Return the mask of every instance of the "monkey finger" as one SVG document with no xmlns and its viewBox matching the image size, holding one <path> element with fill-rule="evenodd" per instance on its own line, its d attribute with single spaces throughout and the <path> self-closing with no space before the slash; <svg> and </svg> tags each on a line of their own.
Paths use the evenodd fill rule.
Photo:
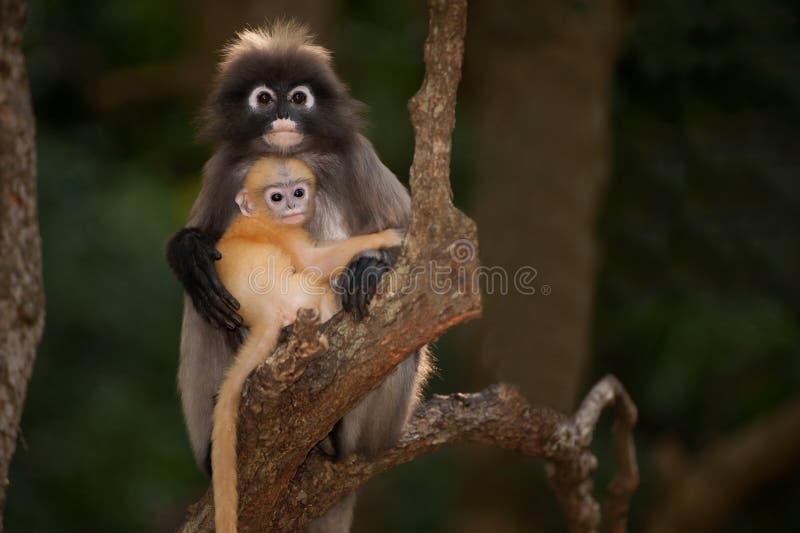
<svg viewBox="0 0 800 533">
<path fill-rule="evenodd" d="M 228 304 L 215 293 L 211 293 L 210 300 L 210 304 L 219 315 L 223 317 L 223 323 L 228 329 L 233 330 L 243 325 L 243 318 L 229 307 Z"/>
<path fill-rule="evenodd" d="M 198 268 L 202 274 L 204 281 L 204 285 L 209 288 L 209 291 L 214 293 L 225 302 L 228 307 L 235 311 L 240 308 L 240 304 L 223 285 L 220 280 L 215 267 L 212 262 L 208 260 L 204 260 L 199 262 Z M 215 249 L 216 253 L 221 257 Z"/>
<path fill-rule="evenodd" d="M 369 298 L 368 291 L 368 287 L 371 282 L 369 278 L 374 276 L 374 272 L 371 272 L 372 259 L 368 257 L 363 257 L 359 259 L 356 270 L 356 285 L 354 311 L 358 320 L 362 320 L 367 314 L 367 309 Z"/>
<path fill-rule="evenodd" d="M 341 275 L 341 286 L 342 290 L 341 301 L 342 307 L 346 312 L 351 313 L 353 312 L 353 308 L 356 288 L 355 285 L 356 276 L 355 271 L 355 262 L 352 262 Z"/>
<path fill-rule="evenodd" d="M 236 298 L 225 288 L 215 270 L 214 270 L 213 274 L 208 273 L 207 276 L 211 283 L 211 284 L 215 291 L 225 302 L 232 310 L 240 310 L 240 304 Z"/>
<path fill-rule="evenodd" d="M 212 279 L 205 270 L 199 267 L 195 267 L 195 276 L 197 277 L 199 288 L 198 292 L 210 318 L 220 327 L 225 327 L 232 330 L 242 325 L 243 321 L 242 317 L 237 313 L 231 309 L 227 302 L 223 300 L 215 290 Z"/>
<path fill-rule="evenodd" d="M 377 292 L 378 286 L 382 278 L 390 269 L 390 265 L 381 259 L 374 259 L 368 268 L 367 282 L 364 291 L 365 294 L 364 309 L 365 314 L 369 305 Z"/>
<path fill-rule="evenodd" d="M 226 307 L 218 301 L 214 301 L 213 298 L 205 300 L 209 314 L 212 316 L 218 327 L 227 329 L 233 331 L 237 329 L 238 325 L 225 311 Z"/>
<path fill-rule="evenodd" d="M 192 298 L 192 302 L 195 308 L 202 317 L 209 323 L 218 328 L 227 328 L 225 316 L 220 314 L 218 310 L 212 305 L 206 295 L 200 289 Z"/>
<path fill-rule="evenodd" d="M 366 311 L 372 299 L 376 293 L 378 284 L 384 273 L 383 269 L 375 268 L 375 269 L 366 271 L 368 272 L 364 289 L 364 311 Z"/>
<path fill-rule="evenodd" d="M 369 256 L 360 258 L 359 265 L 359 271 L 357 279 L 357 306 L 361 320 L 368 315 L 368 307 L 371 296 L 370 287 L 378 284 L 373 282 L 373 278 L 380 276 L 374 267 L 375 263 L 375 259 Z"/>
<path fill-rule="evenodd" d="M 241 326 L 242 321 L 241 317 L 235 311 L 240 308 L 240 304 L 223 285 L 213 265 L 210 265 L 209 269 L 199 268 L 204 278 L 204 285 L 209 293 L 213 294 L 216 300 L 224 304 L 229 309 L 223 310 Z"/>
<path fill-rule="evenodd" d="M 363 294 L 363 277 L 367 258 L 362 256 L 351 262 L 346 271 L 347 276 L 346 280 L 347 284 L 345 290 L 346 302 L 343 300 L 343 308 L 356 319 L 360 321 L 364 317 Z"/>
</svg>

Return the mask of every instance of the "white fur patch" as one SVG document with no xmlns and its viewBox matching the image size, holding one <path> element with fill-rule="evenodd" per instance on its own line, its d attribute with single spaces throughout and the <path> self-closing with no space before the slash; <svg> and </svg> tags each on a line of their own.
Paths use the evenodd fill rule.
<svg viewBox="0 0 800 533">
<path fill-rule="evenodd" d="M 248 97 L 248 103 L 251 110 L 256 110 L 263 105 L 258 100 L 259 95 L 263 92 L 268 93 L 273 101 L 275 100 L 276 96 L 274 91 L 265 85 L 262 84 L 253 89 Z"/>
<path fill-rule="evenodd" d="M 277 119 L 272 122 L 270 131 L 263 136 L 265 142 L 272 146 L 285 149 L 290 148 L 302 142 L 304 135 L 297 131 L 296 124 L 292 119 Z"/>
<path fill-rule="evenodd" d="M 314 107 L 315 100 L 314 96 L 309 87 L 305 85 L 300 85 L 291 90 L 288 94 L 288 98 L 290 102 L 293 102 L 293 98 L 296 93 L 302 93 L 305 95 L 306 99 L 302 105 L 306 110 L 310 110 Z"/>
<path fill-rule="evenodd" d="M 327 241 L 339 241 L 348 238 L 349 235 L 345 228 L 344 220 L 342 215 L 338 208 L 331 203 L 329 203 L 326 207 L 324 212 L 328 215 L 323 222 L 323 234 L 320 240 Z"/>
</svg>

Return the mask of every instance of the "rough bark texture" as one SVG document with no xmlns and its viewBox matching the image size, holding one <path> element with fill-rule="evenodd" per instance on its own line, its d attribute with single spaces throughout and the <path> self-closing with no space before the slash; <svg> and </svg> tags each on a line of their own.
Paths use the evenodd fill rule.
<svg viewBox="0 0 800 533">
<path fill-rule="evenodd" d="M 501 266 L 511 273 L 528 264 L 537 270 L 534 296 L 511 289 L 506 295 L 496 289 L 485 294 L 484 317 L 478 326 L 480 342 L 480 375 L 514 381 L 530 401 L 570 412 L 579 399 L 589 362 L 589 346 L 597 256 L 594 228 L 610 166 L 610 93 L 621 23 L 619 0 L 584 2 L 502 0 L 476 3 L 471 18 L 471 52 L 466 67 L 480 105 L 476 116 L 475 141 L 479 178 L 474 211 L 479 227 L 484 265 Z"/>
<path fill-rule="evenodd" d="M 19 432 L 19 426 L 28 383 L 44 323 L 44 299 L 41 274 L 41 247 L 36 207 L 34 120 L 22 49 L 22 28 L 25 17 L 24 7 L 19 0 L 0 0 L 0 251 L 0 366 L 0 517 L 5 507 L 8 469 L 15 450 Z"/>
<path fill-rule="evenodd" d="M 479 394 L 436 398 L 419 411 L 399 446 L 371 463 L 357 457 L 335 465 L 311 451 L 341 417 L 382 380 L 403 359 L 456 324 L 478 316 L 481 299 L 473 277 L 478 266 L 476 225 L 452 206 L 449 180 L 450 144 L 466 26 L 466 1 L 430 0 L 429 36 L 425 46 L 426 75 L 421 88 L 409 104 L 416 143 L 410 178 L 414 211 L 401 258 L 393 272 L 382 282 L 381 292 L 369 317 L 358 323 L 340 314 L 318 330 L 311 315 L 300 313 L 293 337 L 254 372 L 245 391 L 239 426 L 239 530 L 243 532 L 268 531 L 296 531 L 373 475 L 448 443 L 469 440 L 493 443 L 554 460 L 553 478 L 573 531 L 592 531 L 600 514 L 589 491 L 588 475 L 594 462 L 586 449 L 592 425 L 602 404 L 616 401 L 627 417 L 621 427 L 631 427 L 636 411 L 616 381 L 610 378 L 599 385 L 602 391 L 589 396 L 586 412 L 572 420 L 550 410 L 532 408 L 510 387 L 501 385 Z M 210 492 L 189 510 L 182 532 L 212 531 L 213 511 Z"/>
</svg>

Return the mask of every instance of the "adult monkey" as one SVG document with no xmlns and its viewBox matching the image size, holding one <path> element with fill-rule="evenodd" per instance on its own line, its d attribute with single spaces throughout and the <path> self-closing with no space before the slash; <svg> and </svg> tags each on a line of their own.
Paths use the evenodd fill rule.
<svg viewBox="0 0 800 533">
<path fill-rule="evenodd" d="M 297 157 L 305 162 L 318 179 L 317 208 L 307 230 L 317 240 L 330 241 L 391 228 L 406 227 L 410 216 L 410 196 L 391 171 L 379 160 L 371 144 L 360 134 L 360 103 L 353 99 L 332 69 L 330 52 L 314 43 L 305 28 L 292 23 L 280 23 L 266 29 L 244 31 L 225 49 L 219 72 L 205 109 L 201 138 L 215 144 L 215 152 L 205 166 L 202 187 L 191 211 L 188 224 L 167 243 L 167 261 L 185 288 L 184 309 L 178 383 L 186 425 L 196 460 L 208 472 L 214 395 L 245 334 L 236 300 L 222 287 L 213 263 L 221 257 L 214 245 L 238 212 L 235 197 L 251 164 L 260 158 L 273 154 Z M 430 366 L 425 349 L 401 363 L 387 379 L 339 422 L 330 438 L 339 457 L 356 452 L 372 455 L 395 444 L 413 407 Z M 342 307 L 359 319 L 365 316 L 380 274 L 386 272 L 397 258 L 398 248 L 366 252 L 354 259 L 341 279 Z M 348 532 L 355 499 L 350 495 L 310 526 L 313 531 Z"/>
</svg>

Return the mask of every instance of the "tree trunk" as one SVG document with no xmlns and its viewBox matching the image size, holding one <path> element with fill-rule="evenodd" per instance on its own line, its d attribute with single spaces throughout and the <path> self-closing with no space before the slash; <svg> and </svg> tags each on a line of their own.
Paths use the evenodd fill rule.
<svg viewBox="0 0 800 533">
<path fill-rule="evenodd" d="M 590 363 L 590 342 L 597 259 L 594 226 L 609 171 L 611 86 L 621 21 L 620 1 L 577 2 L 503 0 L 473 5 L 467 49 L 467 77 L 475 111 L 473 131 L 478 179 L 471 201 L 479 232 L 483 265 L 504 268 L 509 283 L 505 292 L 492 274 L 484 277 L 484 314 L 474 333 L 475 356 L 470 379 L 473 386 L 483 386 L 494 378 L 515 383 L 529 401 L 567 412 L 572 410 Z M 491 448 L 462 451 L 458 458 L 465 488 L 451 529 L 463 533 L 482 530 L 484 526 L 507 532 L 547 529 L 550 517 L 525 497 L 509 498 L 507 472 L 515 468 L 514 458 Z M 526 475 L 526 484 L 516 488 L 522 493 L 536 490 L 538 480 Z"/>
<path fill-rule="evenodd" d="M 593 228 L 609 170 L 609 120 L 610 94 L 620 23 L 619 5 L 616 0 L 592 2 L 529 2 L 507 0 L 476 4 L 471 23 L 474 39 L 468 44 L 471 80 L 475 88 L 479 181 L 474 201 L 484 265 L 500 265 L 512 274 L 525 264 L 535 268 L 534 294 L 522 294 L 511 277 L 507 296 L 487 289 L 481 331 L 481 366 L 492 369 L 499 378 L 513 380 L 531 401 L 567 411 L 572 409 L 587 369 L 597 254 Z M 498 358 L 498 345 L 504 355 Z"/>
<path fill-rule="evenodd" d="M 34 120 L 28 83 L 21 46 L 25 10 L 20 0 L 0 0 L 0 251 L 0 366 L 0 481 L 0 517 L 5 507 L 8 469 L 16 447 L 20 421 L 28 383 L 44 323 L 44 300 L 41 272 L 41 248 L 36 207 Z"/>
</svg>

